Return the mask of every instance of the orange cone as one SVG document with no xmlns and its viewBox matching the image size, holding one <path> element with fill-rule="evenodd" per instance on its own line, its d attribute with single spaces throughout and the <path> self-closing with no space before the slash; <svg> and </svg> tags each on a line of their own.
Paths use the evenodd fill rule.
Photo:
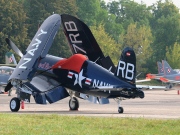
<svg viewBox="0 0 180 135">
<path fill-rule="evenodd" d="M 21 109 L 24 109 L 24 101 L 22 99 L 21 104 Z"/>
<path fill-rule="evenodd" d="M 177 94 L 179 95 L 180 94 L 180 90 L 177 90 Z"/>
</svg>

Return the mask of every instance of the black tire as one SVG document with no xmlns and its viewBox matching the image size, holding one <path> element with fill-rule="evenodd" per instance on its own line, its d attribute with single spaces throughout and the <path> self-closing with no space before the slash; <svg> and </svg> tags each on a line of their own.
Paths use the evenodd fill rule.
<svg viewBox="0 0 180 135">
<path fill-rule="evenodd" d="M 118 110 L 119 113 L 123 113 L 124 111 L 123 107 L 119 107 Z"/>
<path fill-rule="evenodd" d="M 16 97 L 15 97 L 11 99 L 10 104 L 10 110 L 13 112 L 18 112 L 20 108 L 20 100 Z"/>
<path fill-rule="evenodd" d="M 77 98 L 75 97 L 74 97 L 70 99 L 69 102 L 69 106 L 70 110 L 78 110 L 79 106 L 79 103 Z"/>
</svg>

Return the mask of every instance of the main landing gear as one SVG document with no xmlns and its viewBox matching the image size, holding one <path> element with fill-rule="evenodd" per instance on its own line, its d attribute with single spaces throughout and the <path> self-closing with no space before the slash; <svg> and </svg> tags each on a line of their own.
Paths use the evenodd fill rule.
<svg viewBox="0 0 180 135">
<path fill-rule="evenodd" d="M 79 106 L 79 103 L 77 98 L 76 97 L 72 97 L 69 101 L 69 106 L 70 110 L 78 110 Z"/>
<path fill-rule="evenodd" d="M 20 108 L 20 102 L 19 98 L 15 97 L 11 99 L 10 104 L 10 110 L 13 112 L 18 112 Z"/>
</svg>

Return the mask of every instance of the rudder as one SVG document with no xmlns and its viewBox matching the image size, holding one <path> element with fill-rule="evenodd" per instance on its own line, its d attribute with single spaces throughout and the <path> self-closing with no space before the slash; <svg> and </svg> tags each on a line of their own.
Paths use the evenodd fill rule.
<svg viewBox="0 0 180 135">
<path fill-rule="evenodd" d="M 164 72 L 163 68 L 162 63 L 158 61 L 157 63 L 158 69 L 158 75 L 160 75 L 164 74 Z"/>
<path fill-rule="evenodd" d="M 163 67 L 164 71 L 164 74 L 167 75 L 177 74 L 177 72 L 173 70 L 167 62 L 168 61 L 162 60 Z"/>
<path fill-rule="evenodd" d="M 120 79 L 135 85 L 136 68 L 136 57 L 135 53 L 133 49 L 129 47 L 126 47 L 122 52 L 121 56 L 119 61 L 114 75 L 116 76 Z"/>
</svg>

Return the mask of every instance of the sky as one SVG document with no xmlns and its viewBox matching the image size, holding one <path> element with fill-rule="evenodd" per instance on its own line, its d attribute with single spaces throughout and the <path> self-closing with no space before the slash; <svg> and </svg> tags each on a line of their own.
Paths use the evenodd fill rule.
<svg viewBox="0 0 180 135">
<path fill-rule="evenodd" d="M 137 2 L 137 3 L 141 3 L 141 1 L 143 1 L 148 6 L 152 5 L 153 3 L 156 3 L 158 0 L 134 0 L 135 2 Z M 180 9 L 180 0 L 171 0 L 174 5 L 176 5 Z M 113 0 L 104 0 L 105 2 L 113 1 Z M 165 0 L 162 0 L 163 3 Z M 133 0 L 132 0 L 133 1 Z"/>
</svg>

